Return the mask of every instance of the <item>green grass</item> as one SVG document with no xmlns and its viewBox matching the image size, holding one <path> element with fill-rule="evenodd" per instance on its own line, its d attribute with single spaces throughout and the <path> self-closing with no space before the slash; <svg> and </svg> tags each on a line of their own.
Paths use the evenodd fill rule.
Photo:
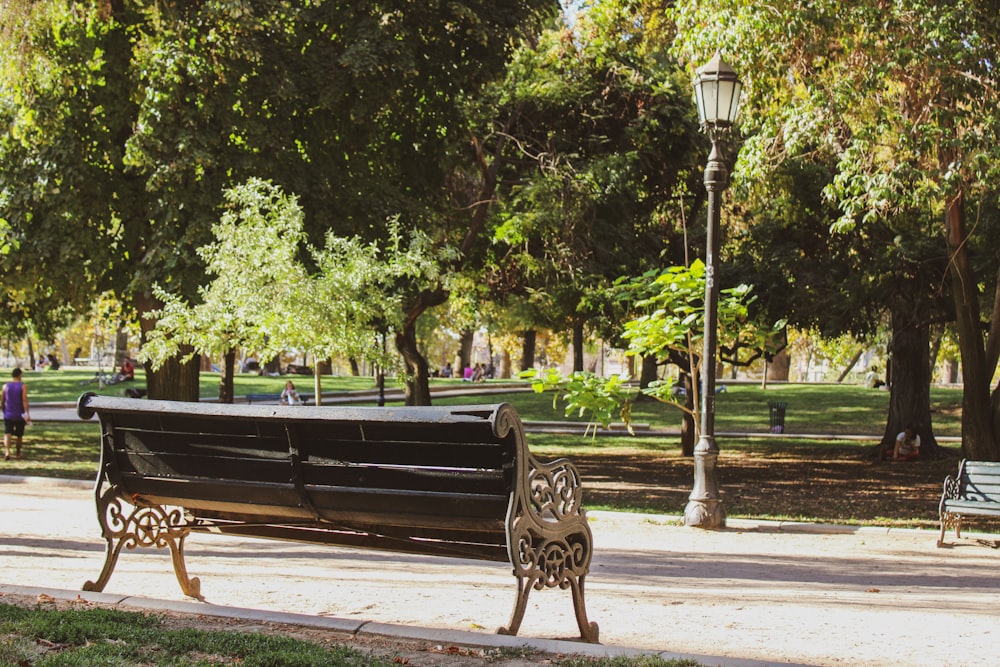
<svg viewBox="0 0 1000 667">
<path fill-rule="evenodd" d="M 275 634 L 206 631 L 188 628 L 167 630 L 157 616 L 109 609 L 57 610 L 38 607 L 32 609 L 2 604 L 0 608 L 0 664 L 45 667 L 84 665 L 155 665 L 159 666 L 216 665 L 316 667 L 380 667 L 394 664 L 391 660 L 370 655 L 342 646 L 328 647 Z"/>
<path fill-rule="evenodd" d="M 756 384 L 726 384 L 727 391 L 716 396 L 716 432 L 765 433 L 769 430 L 769 402 L 786 402 L 785 431 L 790 434 L 881 435 L 884 430 L 889 398 L 889 393 L 848 384 L 773 384 L 764 389 Z M 587 422 L 586 416 L 566 415 L 561 401 L 553 408 L 553 393 L 515 392 L 492 394 L 476 393 L 474 389 L 487 388 L 500 382 L 470 385 L 459 380 L 434 378 L 431 389 L 456 389 L 469 391 L 461 396 L 437 396 L 433 402 L 438 405 L 512 403 L 525 421 L 569 420 Z M 91 390 L 104 395 L 120 396 L 127 387 L 145 387 L 144 374 L 139 370 L 135 381 L 98 388 L 96 383 L 80 384 L 94 377 L 94 370 L 69 367 L 55 371 L 25 372 L 31 404 L 46 402 L 75 402 L 81 393 Z M 937 436 L 958 436 L 961 432 L 961 388 L 931 387 L 933 427 Z M 279 393 L 287 379 L 293 379 L 302 392 L 312 392 L 312 378 L 308 376 L 271 377 L 238 373 L 234 378 L 235 395 Z M 642 401 L 633 406 L 633 421 L 657 428 L 678 429 L 682 414 L 676 407 L 653 401 Z M 375 384 L 372 377 L 322 376 L 322 388 L 325 396 L 344 392 L 374 390 Z M 219 379 L 218 373 L 202 373 L 200 395 L 205 400 L 217 399 Z M 387 380 L 387 388 L 400 388 L 395 378 Z"/>
<path fill-rule="evenodd" d="M 144 388 L 146 384 L 144 372 L 138 368 L 135 380 L 101 387 L 94 380 L 96 370 L 92 368 L 64 367 L 57 371 L 32 371 L 24 373 L 24 381 L 29 388 L 29 397 L 32 403 L 53 402 L 75 402 L 81 393 L 90 392 L 111 396 L 122 396 L 125 389 L 132 387 Z M 236 374 L 234 378 L 234 389 L 237 396 L 253 393 L 279 393 L 288 379 L 292 379 L 302 391 L 311 392 L 313 381 L 312 376 L 289 376 L 275 377 L 252 374 Z M 335 376 L 323 376 L 323 392 L 337 392 L 375 389 L 374 379 L 369 377 Z M 203 372 L 200 376 L 200 398 L 205 399 L 216 399 L 219 393 L 219 373 Z M 8 371 L 3 377 L 9 377 Z"/>
<path fill-rule="evenodd" d="M 26 428 L 23 447 L 24 459 L 1 462 L 0 473 L 11 474 L 69 479 L 95 479 L 100 459 L 100 429 L 96 422 L 35 422 Z"/>
<path fill-rule="evenodd" d="M 0 664 L 27 667 L 63 667 L 101 665 L 147 665 L 161 667 L 236 665 L 243 667 L 386 667 L 409 662 L 385 651 L 382 655 L 359 651 L 346 645 L 331 643 L 325 645 L 281 635 L 278 625 L 269 632 L 210 631 L 193 627 L 168 627 L 158 615 L 102 608 L 60 609 L 39 605 L 28 607 L 0 604 Z M 564 667 L 697 667 L 700 663 L 690 660 L 667 660 L 651 655 L 599 659 L 559 655 L 542 657 L 543 663 Z M 474 663 L 530 662 L 536 651 L 522 648 L 503 648 L 484 651 L 482 660 Z"/>
<path fill-rule="evenodd" d="M 786 402 L 785 432 L 791 434 L 874 435 L 880 438 L 885 428 L 889 398 L 888 392 L 872 390 L 854 385 L 820 384 L 793 384 L 773 385 L 763 390 L 756 384 L 727 384 L 727 391 L 716 396 L 716 432 L 768 433 L 770 425 L 769 402 Z M 526 421 L 548 421 L 566 419 L 586 421 L 585 417 L 575 415 L 565 416 L 562 401 L 553 409 L 553 394 L 513 393 L 435 398 L 435 404 L 511 402 Z M 960 389 L 933 387 L 931 391 L 933 427 L 937 436 L 958 436 L 961 432 L 961 409 L 962 393 Z M 643 401 L 633 405 L 632 420 L 636 423 L 647 423 L 654 428 L 679 429 L 681 421 L 681 413 L 678 408 L 655 401 Z"/>
</svg>

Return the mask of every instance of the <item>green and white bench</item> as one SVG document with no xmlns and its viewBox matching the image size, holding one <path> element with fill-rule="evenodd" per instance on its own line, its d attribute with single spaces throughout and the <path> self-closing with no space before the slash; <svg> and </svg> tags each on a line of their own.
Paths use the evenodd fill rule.
<svg viewBox="0 0 1000 667">
<path fill-rule="evenodd" d="M 946 529 L 954 527 L 956 531 L 956 538 L 961 538 L 962 521 L 970 517 L 993 517 L 1000 518 L 1000 462 L 990 462 L 962 460 L 959 465 L 957 476 L 946 477 L 939 507 L 941 530 L 937 546 L 944 546 L 944 536 Z"/>
</svg>

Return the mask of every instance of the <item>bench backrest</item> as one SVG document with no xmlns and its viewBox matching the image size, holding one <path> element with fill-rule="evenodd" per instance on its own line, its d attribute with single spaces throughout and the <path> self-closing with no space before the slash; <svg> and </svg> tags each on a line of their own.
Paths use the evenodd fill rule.
<svg viewBox="0 0 1000 667">
<path fill-rule="evenodd" d="M 511 508 L 517 466 L 526 453 L 522 423 L 511 405 L 406 408 L 253 406 L 126 399 L 84 394 L 77 405 L 80 418 L 100 417 L 102 432 L 101 476 L 123 497 L 161 505 L 183 507 L 190 517 L 225 527 L 228 521 L 240 524 L 227 531 L 294 539 L 374 546 L 396 550 L 440 552 L 507 561 L 507 515 Z"/>
<path fill-rule="evenodd" d="M 960 497 L 969 500 L 1000 502 L 1000 463 L 964 460 L 961 465 L 959 478 L 960 490 Z"/>
</svg>

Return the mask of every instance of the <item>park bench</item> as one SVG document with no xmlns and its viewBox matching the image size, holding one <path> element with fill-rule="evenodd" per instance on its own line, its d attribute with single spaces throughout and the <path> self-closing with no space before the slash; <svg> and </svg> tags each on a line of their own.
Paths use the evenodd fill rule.
<svg viewBox="0 0 1000 667">
<path fill-rule="evenodd" d="M 281 393 L 248 393 L 244 397 L 248 404 L 259 403 L 265 403 L 278 404 L 281 396 Z M 307 393 L 300 393 L 299 396 L 303 403 L 310 403 L 313 399 L 315 394 Z"/>
<path fill-rule="evenodd" d="M 960 538 L 963 519 L 974 516 L 983 517 L 1000 517 L 1000 463 L 962 460 L 959 465 L 957 476 L 947 476 L 944 482 L 942 497 L 939 506 L 941 530 L 937 546 L 944 546 L 944 535 L 947 528 L 955 527 L 956 538 Z"/>
<path fill-rule="evenodd" d="M 406 408 L 257 406 L 122 399 L 86 393 L 78 399 L 79 418 L 99 417 L 102 434 L 101 461 L 95 492 L 99 520 L 108 551 L 98 580 L 85 583 L 84 590 L 103 591 L 123 547 L 169 548 L 176 578 L 185 594 L 202 600 L 199 579 L 187 576 L 183 541 L 192 532 L 208 532 L 510 563 L 518 587 L 509 623 L 497 632 L 517 634 L 531 589 L 569 589 L 582 640 L 598 642 L 598 626 L 587 620 L 583 589 L 592 554 L 592 535 L 581 502 L 581 483 L 575 466 L 564 458 L 543 464 L 527 450 L 522 422 L 511 405 Z"/>
</svg>

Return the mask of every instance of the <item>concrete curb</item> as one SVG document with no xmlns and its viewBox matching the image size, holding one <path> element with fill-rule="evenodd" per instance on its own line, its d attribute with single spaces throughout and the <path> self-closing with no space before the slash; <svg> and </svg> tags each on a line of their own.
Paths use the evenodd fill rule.
<svg viewBox="0 0 1000 667">
<path fill-rule="evenodd" d="M 83 601 L 145 612 L 167 612 L 237 619 L 278 624 L 293 625 L 348 634 L 357 637 L 374 637 L 427 642 L 444 645 L 456 645 L 474 648 L 508 648 L 529 649 L 541 653 L 557 655 L 575 655 L 594 658 L 634 657 L 644 655 L 655 655 L 667 660 L 694 660 L 703 664 L 724 667 L 764 667 L 778 664 L 790 667 L 809 667 L 790 663 L 779 663 L 657 651 L 589 644 L 576 641 L 500 635 L 467 631 L 435 629 L 338 618 L 215 605 L 201 602 L 172 601 L 113 594 L 0 584 L 0 602 L 3 595 L 16 595 L 35 598 L 46 597 L 65 602 Z"/>
</svg>

